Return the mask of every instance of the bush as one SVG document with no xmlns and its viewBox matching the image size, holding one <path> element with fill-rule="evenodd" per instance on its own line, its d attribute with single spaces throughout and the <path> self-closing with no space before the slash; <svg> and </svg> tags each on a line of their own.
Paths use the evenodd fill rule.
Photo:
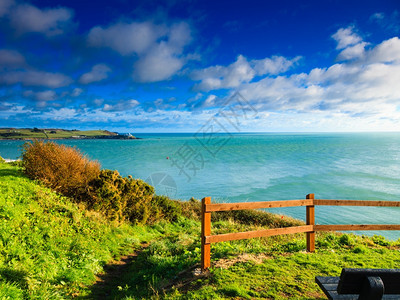
<svg viewBox="0 0 400 300">
<path fill-rule="evenodd" d="M 154 195 L 152 199 L 152 207 L 154 211 L 154 213 L 150 221 L 154 222 L 155 221 L 160 218 L 173 222 L 177 221 L 179 216 L 183 213 L 181 207 L 178 202 L 170 199 L 169 197 L 165 196 Z"/>
<path fill-rule="evenodd" d="M 385 239 L 385 237 L 378 235 L 373 235 L 372 240 L 376 245 L 386 246 L 390 245 L 390 242 Z"/>
<path fill-rule="evenodd" d="M 0 163 L 5 163 L 5 161 L 0 155 Z"/>
<path fill-rule="evenodd" d="M 100 164 L 96 161 L 91 161 L 75 148 L 59 145 L 53 142 L 34 141 L 23 145 L 23 163 L 24 171 L 29 178 L 41 181 L 47 186 L 64 195 L 80 200 L 86 195 L 88 183 L 97 177 L 100 172 Z"/>
<path fill-rule="evenodd" d="M 361 245 L 358 245 L 360 246 L 356 246 L 353 250 L 353 253 L 364 253 L 368 251 L 368 250 L 365 246 Z"/>
<path fill-rule="evenodd" d="M 176 221 L 181 213 L 181 205 L 165 196 L 155 196 L 153 187 L 141 180 L 130 177 L 122 177 L 117 171 L 109 170 L 100 170 L 99 163 L 90 161 L 77 150 L 73 148 L 51 142 L 34 141 L 23 146 L 23 165 L 25 173 L 31 178 L 42 182 L 47 186 L 64 195 L 86 203 L 88 207 L 102 213 L 110 219 L 120 222 L 125 220 L 135 223 L 152 223 L 160 219 L 165 219 L 171 221 Z"/>
<path fill-rule="evenodd" d="M 193 219 L 200 221 L 201 219 L 201 201 L 198 200 L 192 197 L 189 201 L 175 201 L 180 207 L 182 215 L 188 218 Z"/>
<path fill-rule="evenodd" d="M 143 181 L 139 179 L 133 179 L 130 177 L 122 177 L 117 171 L 107 170 L 102 170 L 97 178 L 93 179 L 89 184 L 88 195 L 88 203 L 96 210 L 100 211 L 108 217 L 113 220 L 119 221 L 128 220 L 134 223 L 146 223 L 152 212 L 152 200 L 154 192 L 154 188 Z"/>
<path fill-rule="evenodd" d="M 14 166 L 21 168 L 23 166 L 23 162 L 21 160 L 18 160 L 14 161 L 8 162 L 9 165 Z"/>
<path fill-rule="evenodd" d="M 353 239 L 350 235 L 344 234 L 339 238 L 339 242 L 341 245 L 348 246 L 354 246 L 355 243 Z"/>
</svg>

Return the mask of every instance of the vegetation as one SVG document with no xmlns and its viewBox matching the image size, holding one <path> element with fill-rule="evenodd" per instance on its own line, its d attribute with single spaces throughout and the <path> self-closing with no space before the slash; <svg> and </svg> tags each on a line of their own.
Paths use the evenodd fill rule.
<svg viewBox="0 0 400 300">
<path fill-rule="evenodd" d="M 33 180 L 38 180 L 43 184 L 53 190 L 84 204 L 89 208 L 100 212 L 111 220 L 120 221 L 129 221 L 135 224 L 153 223 L 163 217 L 169 220 L 177 219 L 179 206 L 167 197 L 154 196 L 154 188 L 141 180 L 130 177 L 122 177 L 117 171 L 107 170 L 101 170 L 98 162 L 89 160 L 74 148 L 52 142 L 35 141 L 24 145 L 22 164 L 25 174 Z"/>
<path fill-rule="evenodd" d="M 100 163 L 91 161 L 80 153 L 77 149 L 63 145 L 52 142 L 35 141 L 30 143 L 25 143 L 23 149 L 22 162 L 25 173 L 29 178 L 40 181 L 45 185 L 62 194 L 73 198 L 79 200 L 83 198 L 87 192 L 88 184 L 99 176 L 100 172 Z"/>
<path fill-rule="evenodd" d="M 125 274 L 119 278 L 119 285 L 122 289 L 114 289 L 112 299 L 135 299 L 156 296 L 168 299 L 252 299 L 256 298 L 267 299 L 327 299 L 314 281 L 316 276 L 339 276 L 343 267 L 386 268 L 400 268 L 400 241 L 390 242 L 381 237 L 376 236 L 371 238 L 345 234 L 325 233 L 317 235 L 317 253 L 307 253 L 304 234 L 245 240 L 213 244 L 211 248 L 212 267 L 208 276 L 203 277 L 194 275 L 194 267 L 200 260 L 200 223 L 186 219 L 180 219 L 177 223 L 167 226 L 160 224 L 157 230 L 164 231 L 165 237 L 154 242 L 146 248 Z M 226 220 L 215 223 L 213 230 L 215 234 L 260 229 L 258 226 L 245 225 Z M 147 285 L 147 289 L 142 288 Z"/>
<path fill-rule="evenodd" d="M 116 171 L 106 170 L 102 170 L 97 178 L 96 178 L 89 183 L 88 199 L 90 207 L 101 212 L 113 220 L 121 221 L 126 220 L 130 221 L 133 223 L 146 223 L 150 217 L 152 211 L 152 207 L 151 203 L 154 192 L 154 188 L 143 181 L 139 179 L 136 179 L 123 177 Z"/>
<path fill-rule="evenodd" d="M 138 180 L 122 177 L 115 171 L 105 170 L 99 171 L 97 177 L 91 179 L 83 193 L 76 199 L 61 196 L 43 185 L 46 180 L 36 181 L 29 179 L 18 165 L 0 162 L 0 299 L 146 299 L 150 298 L 185 299 L 324 299 L 323 293 L 314 282 L 314 276 L 339 276 L 342 267 L 400 268 L 400 239 L 394 243 L 379 236 L 370 237 L 336 233 L 317 233 L 316 253 L 306 253 L 305 234 L 299 234 L 228 242 L 213 244 L 211 248 L 212 267 L 209 273 L 199 274 L 200 250 L 200 201 L 193 199 L 186 201 L 176 201 L 164 196 L 153 195 L 153 188 Z M 234 211 L 213 214 L 213 234 L 299 225 L 301 221 L 260 211 Z M 88 162 L 80 155 L 72 165 L 85 169 Z M 52 172 L 68 172 L 68 168 L 57 165 L 55 160 Z M 39 147 L 45 147 L 52 154 L 55 146 L 47 146 L 38 142 Z M 47 170 L 46 161 L 41 161 L 36 168 Z M 45 158 L 53 155 L 44 153 Z"/>
<path fill-rule="evenodd" d="M 59 195 L 47 188 L 41 186 L 25 177 L 18 167 L 8 165 L 1 162 L 0 167 L 0 299 L 62 299 L 91 294 L 90 286 L 97 280 L 95 274 L 102 272 L 104 265 L 112 259 L 140 247 L 140 243 L 155 237 L 158 233 L 150 228 L 134 227 L 124 224 L 117 225 L 109 221 L 100 214 L 85 209 L 73 203 L 68 199 Z"/>
<path fill-rule="evenodd" d="M 22 128 L 24 129 L 10 128 L 0 128 L 0 139 L 16 139 L 20 140 L 33 139 L 52 139 L 91 138 L 116 138 L 133 139 L 136 137 L 130 136 L 123 136 L 116 133 L 105 130 L 94 130 L 84 131 L 76 130 L 54 129 Z"/>
</svg>

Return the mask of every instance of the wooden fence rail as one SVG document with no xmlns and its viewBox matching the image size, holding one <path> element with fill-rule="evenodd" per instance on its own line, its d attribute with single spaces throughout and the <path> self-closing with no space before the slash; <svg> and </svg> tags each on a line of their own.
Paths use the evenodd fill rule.
<svg viewBox="0 0 400 300">
<path fill-rule="evenodd" d="M 354 231 L 361 230 L 400 230 L 400 225 L 379 225 L 375 224 L 361 225 L 340 225 L 315 225 L 315 205 L 326 206 L 367 206 L 390 207 L 400 207 L 400 201 L 385 201 L 355 200 L 339 200 L 315 199 L 313 194 L 307 194 L 306 199 L 294 200 L 272 201 L 256 202 L 212 204 L 210 196 L 202 199 L 201 257 L 201 267 L 203 271 L 210 267 L 210 248 L 211 244 L 220 242 L 270 236 L 299 233 L 306 233 L 307 247 L 308 252 L 315 252 L 315 231 L 345 231 L 350 230 Z M 211 235 L 211 212 L 215 212 L 267 208 L 296 207 L 299 206 L 306 206 L 306 225 L 281 228 L 277 228 L 245 232 Z"/>
</svg>

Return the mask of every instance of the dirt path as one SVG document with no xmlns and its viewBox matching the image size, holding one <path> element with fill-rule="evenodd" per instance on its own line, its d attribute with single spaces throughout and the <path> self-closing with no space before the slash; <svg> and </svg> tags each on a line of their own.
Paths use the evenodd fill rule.
<svg viewBox="0 0 400 300">
<path fill-rule="evenodd" d="M 97 280 L 91 288 L 91 295 L 84 299 L 96 299 L 100 300 L 115 299 L 129 295 L 133 297 L 136 293 L 134 288 L 128 286 L 128 290 L 123 291 L 127 282 L 130 282 L 130 278 L 132 278 L 132 273 L 143 267 L 143 258 L 140 254 L 150 245 L 147 243 L 141 245 L 140 249 L 128 255 L 121 257 L 119 261 L 114 261 L 104 267 L 104 273 L 97 276 Z M 200 269 L 200 265 L 195 265 L 182 271 L 172 278 L 166 278 L 164 282 L 160 283 L 154 292 L 156 296 L 158 293 L 163 294 L 174 288 L 178 288 L 183 292 L 199 288 L 201 285 L 194 282 L 200 278 L 204 278 L 209 276 L 209 272 L 202 273 Z M 148 289 L 148 282 L 141 282 L 139 288 Z M 148 270 L 148 274 L 152 274 L 152 270 Z"/>
<path fill-rule="evenodd" d="M 128 255 L 122 256 L 119 261 L 114 261 L 104 266 L 104 273 L 97 276 L 97 281 L 92 287 L 92 293 L 89 299 L 112 299 L 112 291 L 116 291 L 121 284 L 121 278 L 125 274 L 129 273 L 129 267 L 135 262 L 142 251 L 150 245 L 145 243 L 142 244 L 140 249 Z"/>
</svg>

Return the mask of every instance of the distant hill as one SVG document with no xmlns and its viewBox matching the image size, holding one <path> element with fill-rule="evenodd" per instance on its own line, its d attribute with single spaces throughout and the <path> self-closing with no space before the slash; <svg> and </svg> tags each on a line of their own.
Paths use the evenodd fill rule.
<svg viewBox="0 0 400 300">
<path fill-rule="evenodd" d="M 53 128 L 34 128 L 0 128 L 0 139 L 13 140 L 45 139 L 136 139 L 136 137 L 129 135 L 122 135 L 115 132 L 111 132 L 106 130 L 90 130 L 86 131 L 74 130 L 59 129 Z"/>
</svg>

